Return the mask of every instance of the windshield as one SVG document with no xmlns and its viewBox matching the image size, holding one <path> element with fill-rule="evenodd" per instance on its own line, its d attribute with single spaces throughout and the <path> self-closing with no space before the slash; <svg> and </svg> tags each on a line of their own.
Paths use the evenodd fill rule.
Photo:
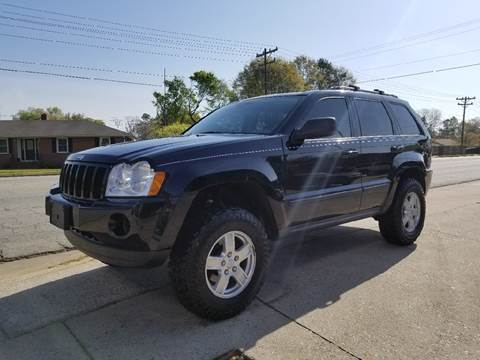
<svg viewBox="0 0 480 360">
<path fill-rule="evenodd" d="M 261 98 L 237 102 L 226 106 L 211 113 L 204 118 L 185 133 L 187 135 L 207 133 L 229 133 L 240 134 L 244 133 L 253 134 L 271 134 L 286 118 L 296 105 L 304 97 L 300 96 L 290 95 L 288 96 L 280 96 Z"/>
</svg>

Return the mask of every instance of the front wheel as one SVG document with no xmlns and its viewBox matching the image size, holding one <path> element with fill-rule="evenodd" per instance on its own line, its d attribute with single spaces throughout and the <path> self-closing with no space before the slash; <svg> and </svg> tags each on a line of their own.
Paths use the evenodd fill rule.
<svg viewBox="0 0 480 360">
<path fill-rule="evenodd" d="M 389 242 L 400 245 L 408 245 L 414 243 L 420 234 L 423 228 L 425 217 L 426 205 L 424 192 L 422 187 L 418 181 L 414 179 L 406 179 L 400 184 L 392 204 L 387 213 L 379 217 L 379 225 L 381 233 L 385 239 Z"/>
<path fill-rule="evenodd" d="M 234 209 L 221 210 L 214 215 L 204 224 L 181 235 L 173 249 L 170 260 L 170 273 L 178 298 L 185 307 L 199 316 L 213 320 L 219 320 L 229 318 L 243 311 L 253 299 L 260 289 L 268 263 L 270 242 L 267 237 L 263 224 L 251 213 L 243 209 Z"/>
</svg>

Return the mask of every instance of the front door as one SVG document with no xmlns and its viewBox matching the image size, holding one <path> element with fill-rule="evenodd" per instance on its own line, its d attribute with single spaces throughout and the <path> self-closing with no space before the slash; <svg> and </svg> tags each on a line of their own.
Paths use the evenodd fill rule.
<svg viewBox="0 0 480 360">
<path fill-rule="evenodd" d="M 36 143 L 35 139 L 22 139 L 22 160 L 25 161 L 35 161 L 37 160 L 36 155 Z"/>
<path fill-rule="evenodd" d="M 306 140 L 304 144 L 297 148 L 286 148 L 286 163 L 285 186 L 287 205 L 287 213 L 289 225 L 298 225 L 305 222 L 311 222 L 325 218 L 354 212 L 359 210 L 362 192 L 361 177 L 357 164 L 360 151 L 360 144 L 357 138 L 353 137 L 352 125 L 350 119 L 351 110 L 345 98 L 341 97 L 331 97 L 318 100 L 307 113 L 307 115 L 296 127 L 301 127 L 306 120 L 325 117 L 335 117 L 337 124 L 337 133 L 331 137 L 327 138 Z"/>
</svg>

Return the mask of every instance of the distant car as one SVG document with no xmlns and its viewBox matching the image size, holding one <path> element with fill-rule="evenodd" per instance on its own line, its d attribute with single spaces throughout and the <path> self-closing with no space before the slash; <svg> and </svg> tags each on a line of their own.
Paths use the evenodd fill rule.
<svg viewBox="0 0 480 360">
<path fill-rule="evenodd" d="M 480 147 L 469 147 L 471 148 L 466 148 L 465 151 L 466 154 L 480 154 Z"/>
<path fill-rule="evenodd" d="M 62 170 L 59 187 L 52 190 L 46 200 L 46 210 L 52 224 L 64 230 L 69 241 L 83 252 L 107 264 L 118 266 L 145 266 L 158 265 L 169 259 L 170 274 L 180 301 L 189 309 L 200 316 L 215 320 L 228 318 L 241 312 L 257 294 L 268 268 L 271 244 L 287 233 L 302 233 L 369 217 L 378 220 L 381 233 L 388 242 L 401 245 L 413 244 L 422 230 L 425 216 L 425 195 L 431 181 L 431 137 L 407 102 L 379 91 L 369 92 L 353 87 L 259 97 L 236 102 L 211 113 L 187 130 L 183 136 L 111 145 L 70 155 Z"/>
</svg>

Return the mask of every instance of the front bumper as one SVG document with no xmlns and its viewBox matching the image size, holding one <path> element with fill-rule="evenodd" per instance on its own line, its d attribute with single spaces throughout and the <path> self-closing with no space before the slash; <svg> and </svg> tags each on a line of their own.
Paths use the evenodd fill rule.
<svg viewBox="0 0 480 360">
<path fill-rule="evenodd" d="M 74 246 L 86 254 L 106 263 L 113 265 L 134 267 L 159 265 L 167 259 L 170 251 L 169 245 L 174 241 L 168 238 L 165 230 L 173 208 L 172 202 L 159 198 L 125 199 L 115 199 L 101 200 L 89 203 L 72 200 L 65 197 L 60 193 L 53 191 L 45 198 L 45 210 L 52 224 L 64 230 L 67 238 Z"/>
</svg>

